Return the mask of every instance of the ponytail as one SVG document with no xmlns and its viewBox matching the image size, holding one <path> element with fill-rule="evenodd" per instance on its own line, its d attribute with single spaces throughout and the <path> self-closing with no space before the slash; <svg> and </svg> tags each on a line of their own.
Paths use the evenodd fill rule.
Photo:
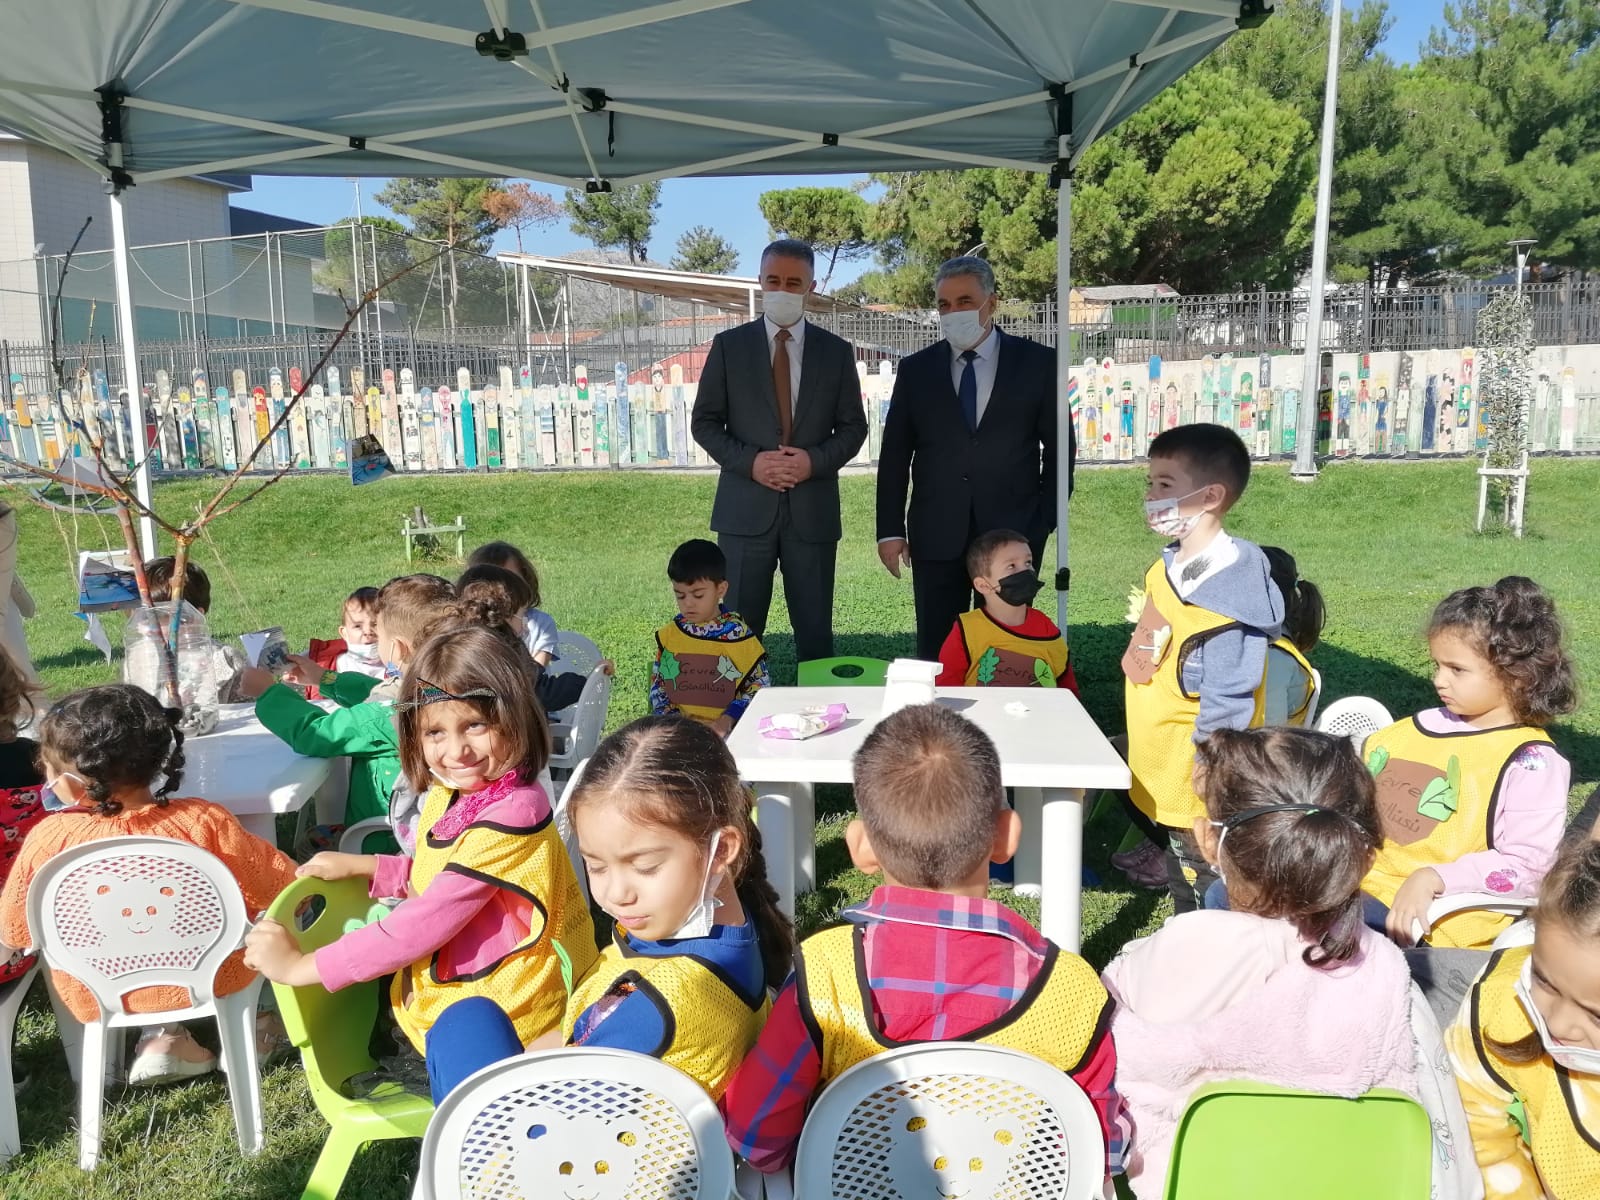
<svg viewBox="0 0 1600 1200">
<path fill-rule="evenodd" d="M 1284 603 L 1285 615 L 1283 626 L 1284 636 L 1303 653 L 1308 654 L 1318 643 L 1326 621 L 1326 605 L 1322 594 L 1316 585 L 1299 577 L 1296 559 L 1281 547 L 1262 547 L 1267 559 L 1273 583 L 1278 587 Z"/>
<path fill-rule="evenodd" d="M 735 889 L 742 905 L 753 922 L 762 957 L 766 986 L 774 992 L 782 986 L 792 967 L 795 944 L 792 924 L 779 906 L 779 896 L 768 879 L 761 835 L 753 820 L 746 820 L 747 849 L 743 868 L 738 874 Z"/>
<path fill-rule="evenodd" d="M 166 778 L 161 787 L 154 791 L 153 796 L 158 807 L 164 807 L 170 798 L 180 787 L 186 762 L 183 748 L 185 736 L 180 727 L 181 710 L 168 707 L 165 711 L 172 728 L 172 744 L 161 769 Z"/>
</svg>

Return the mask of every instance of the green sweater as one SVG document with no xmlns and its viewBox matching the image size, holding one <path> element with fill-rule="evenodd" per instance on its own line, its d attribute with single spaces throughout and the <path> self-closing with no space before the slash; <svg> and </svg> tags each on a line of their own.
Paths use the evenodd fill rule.
<svg viewBox="0 0 1600 1200">
<path fill-rule="evenodd" d="M 357 673 L 340 673 L 322 692 L 344 707 L 327 712 L 285 684 L 273 684 L 256 701 L 256 715 L 264 725 L 298 753 L 310 757 L 350 757 L 352 761 L 345 825 L 372 817 L 387 817 L 392 788 L 400 772 L 398 738 L 391 704 L 367 700 L 379 681 Z"/>
</svg>

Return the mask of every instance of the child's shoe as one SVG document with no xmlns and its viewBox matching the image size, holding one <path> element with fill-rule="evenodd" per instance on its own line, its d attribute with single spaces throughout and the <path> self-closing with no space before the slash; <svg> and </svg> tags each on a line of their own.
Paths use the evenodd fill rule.
<svg viewBox="0 0 1600 1200">
<path fill-rule="evenodd" d="M 206 1074 L 217 1068 L 217 1056 L 197 1042 L 184 1026 L 180 1024 L 153 1027 L 145 1030 L 138 1041 L 134 1060 L 129 1069 L 127 1081 L 130 1085 L 157 1085 Z"/>
<path fill-rule="evenodd" d="M 1166 887 L 1168 878 L 1164 851 L 1152 841 L 1144 840 L 1133 851 L 1111 854 L 1111 864 L 1121 870 L 1130 883 L 1146 889 L 1158 889 Z"/>
</svg>

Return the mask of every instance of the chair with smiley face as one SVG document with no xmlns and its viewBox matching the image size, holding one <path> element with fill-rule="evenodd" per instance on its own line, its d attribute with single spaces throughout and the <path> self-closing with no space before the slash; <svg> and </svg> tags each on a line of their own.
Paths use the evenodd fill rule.
<svg viewBox="0 0 1600 1200">
<path fill-rule="evenodd" d="M 1099 1120 L 1087 1096 L 1066 1074 L 1029 1055 L 993 1046 L 964 1043 L 931 1043 L 889 1050 L 844 1072 L 825 1089 L 808 1115 L 795 1158 L 794 1200 L 821 1200 L 845 1196 L 866 1200 L 919 1196 L 990 1200 L 1083 1200 L 1100 1197 L 1106 1170 L 1106 1150 Z M 787 1190 L 780 1179 L 769 1179 L 765 1195 L 775 1198 Z"/>
<path fill-rule="evenodd" d="M 442 1101 L 424 1139 L 416 1192 L 420 1200 L 726 1200 L 733 1193 L 734 1165 L 717 1108 L 697 1082 L 658 1060 L 631 1051 L 588 1047 L 535 1052 L 495 1064 L 473 1074 Z"/>
<path fill-rule="evenodd" d="M 84 984 L 101 1009 L 98 1019 L 82 1027 L 80 1071 L 80 1168 L 93 1170 L 99 1157 L 107 1043 L 110 1031 L 161 1022 L 216 1018 L 240 1149 L 247 1154 L 259 1153 L 264 1141 L 254 1024 L 261 978 L 232 995 L 216 996 L 213 985 L 219 968 L 241 946 L 249 925 L 240 889 L 225 864 L 206 851 L 184 842 L 154 837 L 122 837 L 97 841 L 67 850 L 51 859 L 34 878 L 26 899 L 28 927 L 46 964 Z M 125 1012 L 124 997 L 139 989 L 160 986 L 182 988 L 191 998 L 189 1007 L 158 1014 Z"/>
</svg>

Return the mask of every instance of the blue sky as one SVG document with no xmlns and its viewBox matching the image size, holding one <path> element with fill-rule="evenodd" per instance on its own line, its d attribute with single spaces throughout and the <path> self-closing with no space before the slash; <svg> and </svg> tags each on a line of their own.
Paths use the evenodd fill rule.
<svg viewBox="0 0 1600 1200">
<path fill-rule="evenodd" d="M 656 229 L 649 247 L 652 260 L 669 261 L 679 235 L 696 224 L 708 224 L 731 242 L 741 254 L 740 270 L 753 275 L 756 256 L 768 238 L 756 201 L 762 192 L 782 187 L 848 185 L 854 176 L 762 176 L 737 178 L 671 180 L 664 184 Z M 323 225 L 349 219 L 355 213 L 355 184 L 349 179 L 256 176 L 254 191 L 240 195 L 236 201 L 246 206 Z M 1385 47 L 1399 61 L 1414 61 L 1431 26 L 1441 23 L 1444 0 L 1390 0 L 1390 13 L 1395 23 Z M 561 226 L 535 234 L 527 249 L 557 256 L 591 247 L 588 243 Z M 382 211 L 373 198 L 385 181 L 360 180 L 363 210 L 368 216 Z M 836 272 L 832 286 L 850 281 L 870 263 L 845 263 Z M 502 249 L 514 248 L 514 238 L 503 234 L 499 244 Z M 559 196 L 560 190 L 534 185 Z M 1360 0 L 1346 0 L 1349 8 Z"/>
</svg>

